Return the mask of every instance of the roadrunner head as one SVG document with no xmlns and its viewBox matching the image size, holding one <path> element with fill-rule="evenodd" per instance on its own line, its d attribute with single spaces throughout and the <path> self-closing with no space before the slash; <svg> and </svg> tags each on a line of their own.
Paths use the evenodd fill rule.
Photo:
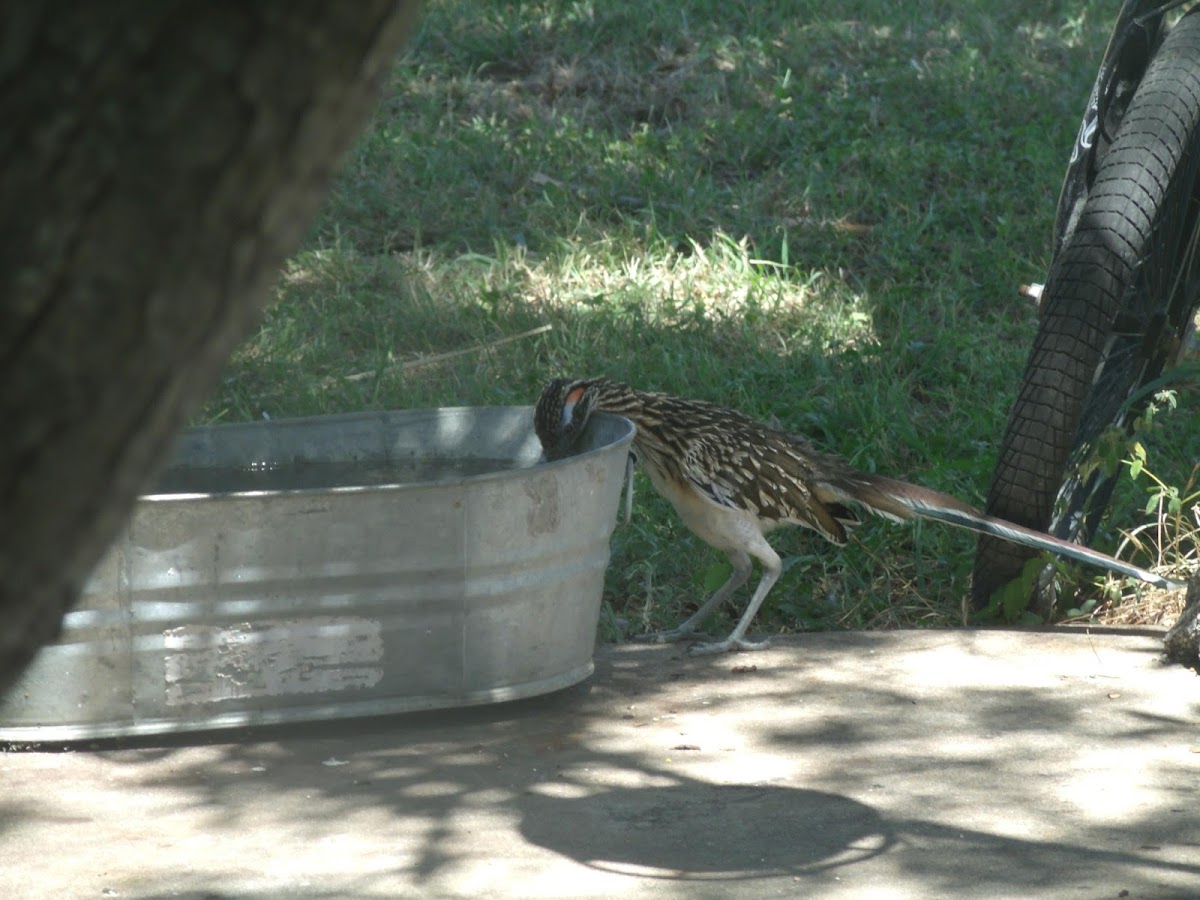
<svg viewBox="0 0 1200 900">
<path fill-rule="evenodd" d="M 595 403 L 595 393 L 589 391 L 590 381 L 577 379 L 553 379 L 543 390 L 536 407 L 534 421 L 535 431 L 542 444 L 546 459 L 553 460 L 568 455 L 578 442 L 583 433 Z"/>
<path fill-rule="evenodd" d="M 636 395 L 625 385 L 602 378 L 588 379 L 560 379 L 550 381 L 543 390 L 536 406 L 534 420 L 535 431 L 542 444 L 546 458 L 551 461 L 569 455 L 578 445 L 592 413 L 599 408 L 622 415 L 637 405 Z"/>
</svg>

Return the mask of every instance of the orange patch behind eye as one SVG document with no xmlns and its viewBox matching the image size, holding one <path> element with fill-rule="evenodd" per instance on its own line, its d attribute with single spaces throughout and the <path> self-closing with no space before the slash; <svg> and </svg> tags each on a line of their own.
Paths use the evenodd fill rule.
<svg viewBox="0 0 1200 900">
<path fill-rule="evenodd" d="M 584 387 L 576 387 L 569 392 L 565 399 L 564 403 L 572 404 L 577 402 L 585 392 Z"/>
</svg>

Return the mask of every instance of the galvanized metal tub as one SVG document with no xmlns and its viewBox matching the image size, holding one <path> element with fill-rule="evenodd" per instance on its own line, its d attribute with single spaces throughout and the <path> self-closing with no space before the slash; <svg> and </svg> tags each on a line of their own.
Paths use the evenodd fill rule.
<svg viewBox="0 0 1200 900">
<path fill-rule="evenodd" d="M 0 705 L 0 740 L 33 742 L 161 733 L 390 713 L 518 699 L 566 687 L 590 675 L 601 590 L 633 426 L 623 418 L 596 416 L 580 455 L 543 465 L 529 407 L 493 407 L 357 414 L 206 427 L 186 431 L 166 478 L 204 487 L 193 493 L 154 493 L 140 498 L 123 534 L 98 566 L 57 642 L 45 648 Z M 388 465 L 417 472 L 410 483 L 283 489 L 228 491 L 229 473 L 342 463 Z M 495 461 L 502 470 L 464 476 L 437 464 L 448 459 L 478 470 Z"/>
</svg>

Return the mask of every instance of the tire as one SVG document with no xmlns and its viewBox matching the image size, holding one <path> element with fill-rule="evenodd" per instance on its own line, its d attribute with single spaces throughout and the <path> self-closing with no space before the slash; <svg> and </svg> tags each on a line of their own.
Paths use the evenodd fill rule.
<svg viewBox="0 0 1200 900">
<path fill-rule="evenodd" d="M 1040 323 L 1001 444 L 987 502 L 988 513 L 1068 539 L 1090 541 L 1112 491 L 1116 474 L 1077 474 L 1108 427 L 1128 427 L 1147 399 L 1135 396 L 1171 362 L 1196 302 L 1198 267 L 1195 262 L 1197 157 L 1200 145 L 1200 15 L 1188 13 L 1173 27 L 1151 62 L 1111 144 L 1099 162 L 1093 184 L 1075 228 L 1053 261 L 1043 293 Z M 975 609 L 986 608 L 995 592 L 1020 576 L 1034 551 L 985 536 L 977 544 L 972 593 Z"/>
</svg>

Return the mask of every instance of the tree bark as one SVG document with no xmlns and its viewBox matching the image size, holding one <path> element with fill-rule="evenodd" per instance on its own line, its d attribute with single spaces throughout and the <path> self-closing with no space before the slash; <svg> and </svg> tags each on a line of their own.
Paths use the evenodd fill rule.
<svg viewBox="0 0 1200 900">
<path fill-rule="evenodd" d="M 1200 575 L 1189 581 L 1184 608 L 1178 620 L 1168 631 L 1164 641 L 1166 656 L 1170 660 L 1200 672 Z"/>
<path fill-rule="evenodd" d="M 129 0 L 105 3 L 11 3 L 0 14 L 0 327 L 0 690 L 57 630 L 63 613 L 126 517 L 133 500 L 171 448 L 172 439 L 210 387 L 234 346 L 254 324 L 283 258 L 295 249 L 324 195 L 334 167 L 374 104 L 378 86 L 415 19 L 416 3 L 390 0 L 331 3 L 315 0 L 185 3 L 168 0 Z"/>
</svg>

